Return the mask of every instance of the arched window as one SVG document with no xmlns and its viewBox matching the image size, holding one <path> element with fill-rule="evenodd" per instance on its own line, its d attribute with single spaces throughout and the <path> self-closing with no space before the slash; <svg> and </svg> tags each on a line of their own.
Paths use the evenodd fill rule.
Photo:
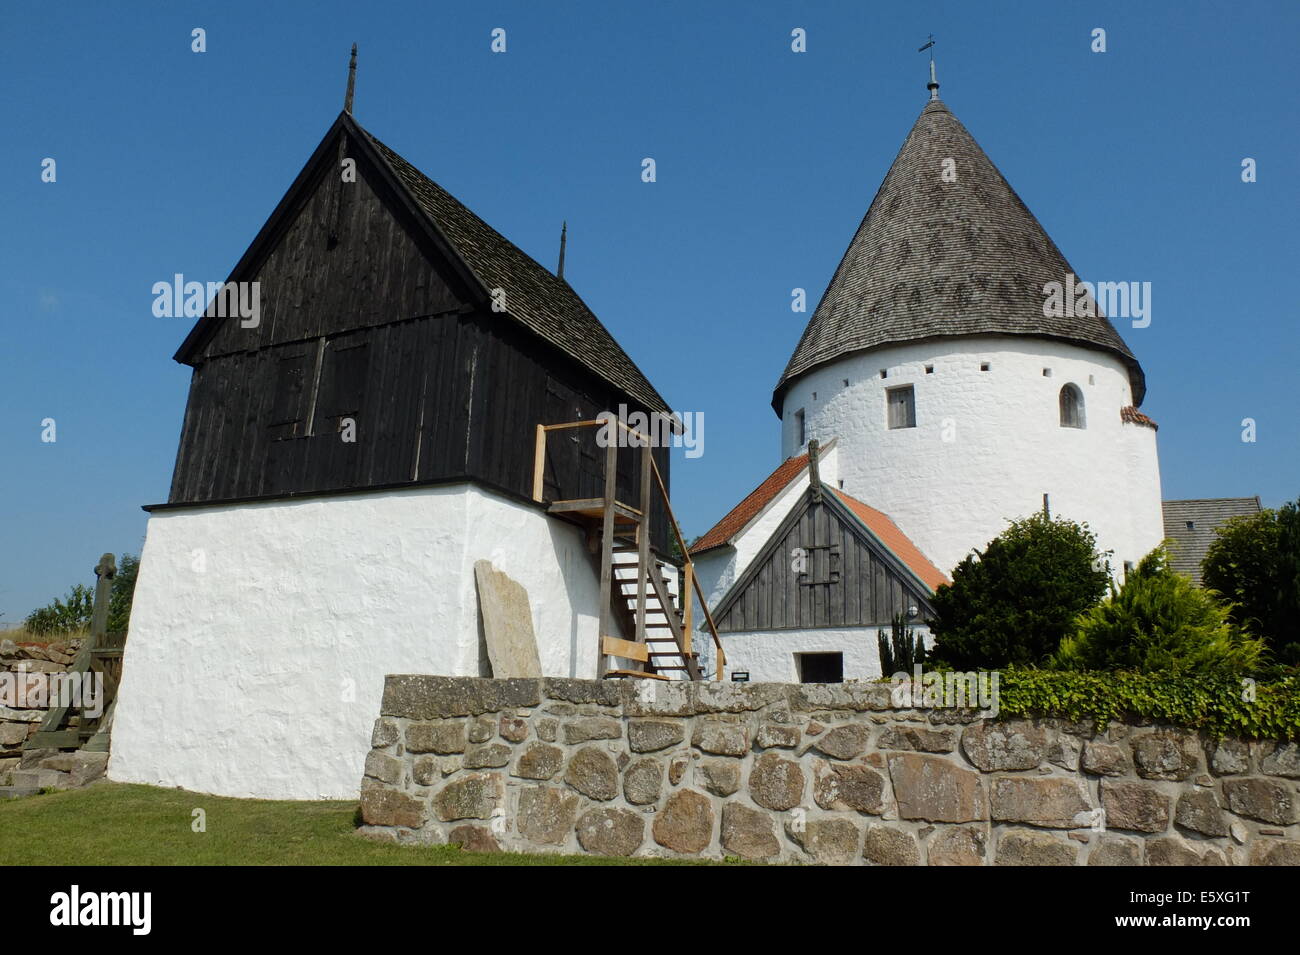
<svg viewBox="0 0 1300 955">
<path fill-rule="evenodd" d="M 1065 427 L 1082 429 L 1086 427 L 1084 399 L 1082 393 L 1078 387 L 1071 383 L 1063 386 L 1059 393 L 1060 426 Z"/>
</svg>

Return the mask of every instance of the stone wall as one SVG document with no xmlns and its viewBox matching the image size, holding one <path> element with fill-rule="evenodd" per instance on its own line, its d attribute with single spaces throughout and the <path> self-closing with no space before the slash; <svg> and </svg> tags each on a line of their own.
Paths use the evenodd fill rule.
<svg viewBox="0 0 1300 955">
<path fill-rule="evenodd" d="M 18 766 L 24 743 L 29 736 L 34 734 L 48 711 L 42 699 L 29 699 L 26 691 L 19 695 L 15 690 L 14 696 L 0 696 L 0 782 L 8 771 Z M 8 638 L 0 639 L 0 672 L 40 674 L 62 673 L 69 670 L 80 647 L 80 637 L 44 644 L 28 642 L 16 643 Z"/>
<path fill-rule="evenodd" d="M 1215 741 L 1170 726 L 1113 724 L 1104 734 L 1064 720 L 995 720 L 970 710 L 892 709 L 888 684 L 791 685 L 388 676 L 362 783 L 363 835 L 408 844 L 458 843 L 475 849 L 847 864 L 946 865 L 1300 865 L 1300 748 L 1294 743 Z"/>
</svg>

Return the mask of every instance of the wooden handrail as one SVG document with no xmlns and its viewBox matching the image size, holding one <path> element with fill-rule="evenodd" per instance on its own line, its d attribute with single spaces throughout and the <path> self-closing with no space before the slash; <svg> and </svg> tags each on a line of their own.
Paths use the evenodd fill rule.
<svg viewBox="0 0 1300 955">
<path fill-rule="evenodd" d="M 726 655 L 686 543 L 672 509 L 667 489 L 652 453 L 653 442 L 650 437 L 632 428 L 619 419 L 612 417 L 536 426 L 536 442 L 534 464 L 533 499 L 541 503 L 544 495 L 544 481 L 546 436 L 549 431 L 565 429 L 603 426 L 612 421 L 623 430 L 641 440 L 649 466 L 663 501 L 666 515 L 682 556 L 684 584 L 680 597 L 685 603 L 683 611 L 683 639 L 682 654 L 693 657 L 691 626 L 693 622 L 692 605 L 692 589 L 699 598 L 707 628 L 717 652 L 715 679 L 723 680 Z M 638 638 L 643 640 L 644 614 L 643 610 L 638 615 Z M 642 506 L 646 507 L 648 488 L 642 487 Z M 638 589 L 638 607 L 644 607 L 643 590 Z M 602 592 L 602 605 L 607 602 L 606 593 Z M 606 474 L 606 483 L 608 488 L 610 473 Z M 613 471 L 607 461 L 607 472 Z"/>
</svg>

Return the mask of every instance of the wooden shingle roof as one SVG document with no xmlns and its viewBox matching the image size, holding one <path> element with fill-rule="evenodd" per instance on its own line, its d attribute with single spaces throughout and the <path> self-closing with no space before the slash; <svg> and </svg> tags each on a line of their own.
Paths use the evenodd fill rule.
<svg viewBox="0 0 1300 955">
<path fill-rule="evenodd" d="M 886 345 L 947 336 L 982 335 L 1025 335 L 1062 340 L 1116 354 L 1128 367 L 1135 405 L 1140 405 L 1146 391 L 1142 368 L 1106 317 L 1044 317 L 1045 284 L 1064 281 L 1073 270 L 1046 232 L 962 124 L 937 98 L 924 107 L 872 202 L 775 389 L 772 403 L 779 415 L 785 387 L 807 371 L 847 354 Z M 956 181 L 945 181 L 941 174 L 950 158 Z"/>
<path fill-rule="evenodd" d="M 644 404 L 648 410 L 670 413 L 667 403 L 567 282 L 548 271 L 388 146 L 353 121 L 356 130 L 365 136 L 375 147 L 385 163 L 486 290 L 504 289 L 506 313 L 619 389 Z"/>
<path fill-rule="evenodd" d="M 1198 587 L 1202 584 L 1201 565 L 1211 544 L 1215 540 L 1217 528 L 1230 518 L 1258 513 L 1261 509 L 1259 497 L 1237 498 L 1170 500 L 1162 501 L 1165 538 L 1170 539 L 1170 566 L 1174 571 L 1189 576 Z"/>
</svg>

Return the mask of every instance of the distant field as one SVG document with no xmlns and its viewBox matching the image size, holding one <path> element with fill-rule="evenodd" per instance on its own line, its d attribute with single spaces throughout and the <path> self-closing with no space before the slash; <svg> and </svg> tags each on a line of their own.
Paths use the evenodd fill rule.
<svg viewBox="0 0 1300 955">
<path fill-rule="evenodd" d="M 511 866 L 528 865 L 642 865 L 707 864 L 684 860 L 612 859 L 597 857 L 466 853 L 455 847 L 402 847 L 372 842 L 354 833 L 356 802 L 320 801 L 310 802 L 231 799 L 162 788 L 104 782 L 85 789 L 0 801 L 0 865 L 435 865 Z M 192 831 L 195 808 L 206 812 L 206 832 Z"/>
</svg>

